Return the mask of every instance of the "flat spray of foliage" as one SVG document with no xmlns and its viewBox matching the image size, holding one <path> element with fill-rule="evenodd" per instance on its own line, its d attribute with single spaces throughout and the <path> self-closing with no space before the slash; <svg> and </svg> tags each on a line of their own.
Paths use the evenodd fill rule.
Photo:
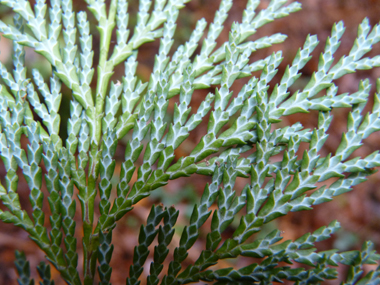
<svg viewBox="0 0 380 285">
<path fill-rule="evenodd" d="M 379 94 L 375 94 L 373 110 L 368 113 L 362 112 L 369 97 L 370 85 L 368 79 L 361 82 L 355 94 L 339 94 L 334 81 L 348 73 L 380 66 L 380 56 L 369 58 L 365 56 L 380 39 L 380 26 L 370 27 L 367 18 L 359 25 L 357 37 L 349 54 L 334 61 L 334 55 L 345 29 L 342 22 L 335 24 L 320 57 L 318 67 L 305 88 L 290 94 L 289 88 L 299 77 L 318 41 L 316 36 L 309 36 L 272 92 L 267 91 L 282 59 L 281 51 L 251 64 L 250 57 L 256 50 L 284 41 L 286 37 L 279 33 L 251 41 L 257 29 L 266 24 L 301 9 L 297 2 L 286 5 L 286 0 L 272 0 L 265 9 L 255 12 L 260 0 L 249 0 L 241 21 L 232 25 L 228 41 L 217 47 L 217 42 L 233 0 L 222 0 L 213 22 L 209 26 L 204 19 L 199 20 L 188 41 L 169 57 L 179 11 L 188 0 L 140 0 L 137 21 L 132 34 L 128 27 L 128 0 L 112 0 L 107 8 L 104 0 L 86 0 L 89 10 L 97 21 L 100 35 L 100 54 L 94 54 L 89 23 L 85 12 L 74 13 L 71 0 L 51 0 L 49 7 L 44 0 L 37 0 L 33 9 L 27 0 L 0 0 L 1 4 L 11 8 L 15 13 L 13 26 L 0 21 L 0 32 L 13 41 L 13 57 L 14 69 L 11 74 L 0 64 L 2 81 L 0 98 L 1 112 L 0 152 L 7 172 L 4 185 L 0 187 L 0 197 L 7 210 L 1 211 L 0 218 L 25 230 L 68 284 L 111 284 L 112 231 L 119 220 L 131 211 L 136 203 L 171 180 L 196 173 L 212 176 L 212 182 L 205 186 L 201 200 L 194 206 L 190 220 L 173 252 L 168 249 L 174 235 L 178 211 L 173 207 L 153 206 L 146 222 L 141 228 L 131 267 L 126 278 L 126 284 L 138 284 L 150 250 L 155 251 L 146 282 L 150 284 L 181 284 L 207 282 L 218 284 L 269 284 L 286 280 L 299 284 L 313 284 L 338 277 L 336 267 L 340 263 L 351 267 L 345 284 L 380 284 L 380 268 L 363 275 L 362 265 L 374 263 L 379 258 L 369 241 L 361 251 L 339 253 L 335 250 L 316 252 L 313 243 L 326 239 L 340 227 L 337 221 L 294 240 L 283 240 L 278 230 L 252 242 L 251 236 L 259 232 L 266 223 L 290 212 L 307 210 L 318 204 L 330 201 L 365 180 L 380 163 L 380 154 L 376 152 L 364 158 L 350 156 L 372 132 L 380 131 L 380 109 Z M 324 157 L 319 153 L 326 140 L 333 108 L 351 108 L 347 121 L 347 128 L 335 153 Z M 138 47 L 157 39 L 161 42 L 149 82 L 143 83 L 136 76 Z M 27 78 L 24 59 L 24 46 L 30 47 L 47 59 L 54 72 L 47 84 L 38 70 L 33 70 L 31 78 Z M 174 152 L 209 113 L 207 132 L 188 156 L 175 160 Z M 305 113 L 316 109 L 319 115 L 317 128 L 310 130 L 298 123 L 273 130 L 272 124 L 291 114 Z M 62 83 L 72 91 L 67 139 L 63 142 L 59 135 L 61 121 L 59 113 Z M 200 228 L 208 219 L 212 220 L 205 245 L 194 264 L 184 266 L 189 250 L 198 239 Z M 125 157 L 115 191 L 111 182 L 115 169 L 114 155 L 117 144 L 129 132 L 131 137 L 126 146 Z M 17 169 L 21 169 L 30 189 L 31 217 L 19 204 Z M 218 264 L 218 260 L 241 256 L 254 257 L 251 265 L 243 268 L 209 267 Z M 29 265 L 23 253 L 17 253 L 16 265 L 19 275 L 18 284 L 31 284 Z M 194 90 L 209 87 L 216 89 L 207 95 L 197 110 L 191 110 L 190 105 Z M 80 200 L 84 236 L 79 241 L 75 238 L 76 224 L 74 219 L 76 208 L 75 195 Z M 37 269 L 42 279 L 41 284 L 52 284 L 49 264 L 41 263 Z M 238 194 L 233 188 L 237 176 L 249 177 L 251 182 Z M 175 104 L 172 122 L 165 121 L 169 99 L 179 95 L 179 103 Z M 118 64 L 125 64 L 125 76 L 118 81 L 109 83 L 114 70 Z M 241 217 L 233 235 L 226 239 L 221 236 L 237 215 Z M 236 95 L 231 92 L 232 83 L 244 77 L 251 78 Z M 78 241 L 83 243 L 83 274 L 78 272 Z M 331 186 L 315 186 L 333 177 L 337 180 Z M 309 144 L 302 155 L 296 155 L 301 142 Z M 115 47 L 110 51 L 111 35 L 116 28 Z M 30 143 L 22 147 L 19 140 L 24 134 Z M 44 197 L 41 188 L 43 178 L 49 193 Z M 46 202 L 52 213 L 47 217 L 42 209 Z M 274 155 L 282 155 L 282 161 L 270 162 Z M 90 89 L 97 71 L 96 89 Z M 289 267 L 294 262 L 301 263 L 301 268 Z M 93 66 L 93 56 L 98 57 L 98 66 Z M 137 180 L 132 184 L 131 177 L 137 171 Z M 158 243 L 154 248 L 149 247 L 156 238 Z M 101 202 L 95 209 L 96 195 Z M 143 164 L 136 165 L 140 156 Z M 240 154 L 250 151 L 250 156 Z M 170 265 L 163 270 L 163 263 Z M 100 217 L 94 220 L 94 212 Z"/>
</svg>

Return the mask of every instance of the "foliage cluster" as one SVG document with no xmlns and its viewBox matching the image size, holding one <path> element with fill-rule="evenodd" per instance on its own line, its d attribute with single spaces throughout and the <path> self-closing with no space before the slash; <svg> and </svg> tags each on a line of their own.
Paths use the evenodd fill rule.
<svg viewBox="0 0 380 285">
<path fill-rule="evenodd" d="M 339 95 L 335 80 L 349 73 L 380 66 L 380 56 L 364 57 L 380 39 L 380 29 L 378 25 L 371 28 L 366 18 L 359 26 L 357 37 L 349 54 L 334 62 L 334 56 L 345 29 L 342 21 L 335 24 L 320 57 L 318 68 L 304 88 L 290 94 L 289 89 L 300 76 L 300 71 L 310 59 L 318 41 L 316 36 L 309 36 L 278 84 L 269 93 L 269 86 L 282 60 L 282 52 L 277 52 L 263 59 L 251 63 L 251 56 L 255 51 L 286 40 L 286 35 L 276 34 L 251 40 L 259 27 L 301 9 L 297 2 L 286 5 L 287 0 L 271 0 L 267 7 L 256 12 L 260 0 L 249 0 L 241 21 L 232 25 L 228 41 L 217 47 L 217 40 L 232 4 L 232 0 L 222 0 L 213 22 L 208 26 L 204 19 L 199 20 L 189 40 L 170 54 L 179 11 L 188 0 L 140 0 L 137 21 L 131 36 L 128 26 L 128 1 L 112 0 L 108 7 L 105 0 L 86 0 L 89 10 L 97 21 L 100 38 L 100 51 L 94 80 L 92 36 L 86 12 L 73 13 L 72 1 L 51 0 L 49 7 L 44 0 L 37 0 L 33 8 L 27 0 L 0 0 L 1 4 L 11 8 L 15 13 L 13 25 L 0 21 L 0 32 L 13 41 L 13 73 L 0 64 L 1 83 L 0 110 L 1 114 L 0 153 L 7 172 L 4 185 L 0 186 L 0 197 L 7 210 L 0 211 L 0 218 L 25 230 L 68 284 L 111 284 L 112 231 L 120 219 L 132 210 L 134 205 L 171 180 L 196 173 L 212 176 L 211 184 L 205 186 L 201 200 L 194 206 L 189 223 L 184 229 L 174 251 L 169 252 L 179 212 L 173 207 L 153 206 L 146 223 L 142 225 L 126 284 L 138 284 L 150 250 L 154 252 L 146 284 L 183 284 L 204 281 L 216 284 L 270 284 L 287 280 L 300 284 L 313 284 L 338 277 L 336 267 L 340 263 L 351 267 L 345 284 L 380 284 L 380 268 L 363 275 L 362 266 L 379 260 L 370 241 L 364 245 L 362 251 L 338 252 L 334 250 L 317 252 L 313 244 L 330 237 L 340 226 L 337 221 L 297 239 L 284 241 L 278 229 L 259 239 L 251 239 L 267 223 L 290 212 L 308 210 L 314 205 L 330 201 L 365 180 L 380 163 L 379 151 L 364 157 L 352 157 L 353 153 L 371 133 L 380 130 L 380 78 L 371 113 L 362 112 L 369 98 L 370 84 L 367 79 L 361 82 L 356 93 Z M 335 153 L 323 157 L 320 152 L 327 138 L 333 108 L 351 108 L 347 121 L 347 128 Z M 149 82 L 142 82 L 136 77 L 137 55 L 140 45 L 160 38 L 160 46 Z M 32 48 L 47 59 L 53 70 L 49 86 L 38 70 L 33 70 L 31 78 L 27 78 L 24 57 L 24 46 Z M 207 132 L 190 154 L 175 161 L 175 151 L 201 123 L 209 115 Z M 68 136 L 65 142 L 59 137 L 61 92 L 62 83 L 72 91 Z M 285 115 L 318 111 L 318 127 L 307 130 L 299 123 L 274 129 L 272 124 L 279 123 Z M 183 266 L 189 251 L 199 237 L 200 229 L 207 219 L 212 219 L 205 246 L 194 264 Z M 127 145 L 119 180 L 114 191 L 111 181 L 115 170 L 114 156 L 117 144 L 128 133 L 132 136 Z M 78 255 L 75 216 L 76 208 L 75 195 L 80 201 L 83 238 L 83 277 L 78 270 Z M 21 169 L 30 189 L 30 202 L 33 210 L 30 216 L 20 205 L 18 191 L 18 169 Z M 220 260 L 239 256 L 253 257 L 252 265 L 242 268 L 211 268 Z M 19 275 L 19 284 L 34 284 L 25 255 L 18 252 L 16 265 Z M 207 95 L 196 111 L 190 108 L 194 90 L 214 86 L 216 90 Z M 44 284 L 52 284 L 49 264 L 42 263 L 37 269 Z M 125 64 L 125 76 L 119 81 L 109 83 L 115 66 Z M 169 100 L 179 95 L 179 103 L 175 104 L 172 122 L 166 120 Z M 234 81 L 244 77 L 250 78 L 237 95 L 231 91 Z M 233 190 L 237 176 L 251 178 L 242 191 Z M 241 217 L 233 234 L 226 238 L 222 235 L 237 216 Z M 51 214 L 46 218 L 42 206 L 48 202 Z M 111 51 L 111 38 L 116 26 L 116 43 Z M 298 152 L 301 142 L 309 145 L 302 155 Z M 48 192 L 45 198 L 41 188 L 44 179 Z M 305 268 L 288 266 L 294 262 L 304 264 Z M 329 178 L 336 178 L 334 183 L 321 186 Z M 27 137 L 27 146 L 20 143 L 23 136 Z M 136 171 L 138 179 L 132 183 L 132 176 Z M 140 166 L 136 162 L 140 156 L 143 162 Z M 279 163 L 272 159 L 282 155 Z M 199 54 L 195 53 L 202 38 Z M 164 273 L 164 263 L 170 264 Z M 95 210 L 100 217 L 94 220 Z M 95 80 L 97 88 L 90 88 Z M 158 245 L 150 247 L 155 239 Z"/>
</svg>

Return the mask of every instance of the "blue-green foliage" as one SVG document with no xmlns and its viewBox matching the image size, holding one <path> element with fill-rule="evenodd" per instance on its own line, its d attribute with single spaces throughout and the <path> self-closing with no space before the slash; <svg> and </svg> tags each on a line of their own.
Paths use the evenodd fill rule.
<svg viewBox="0 0 380 285">
<path fill-rule="evenodd" d="M 100 37 L 100 54 L 94 54 L 87 12 L 74 13 L 71 0 L 51 0 L 49 7 L 44 0 L 37 0 L 33 8 L 27 0 L 0 0 L 1 4 L 14 10 L 14 24 L 0 23 L 0 32 L 13 41 L 13 57 L 14 69 L 11 74 L 0 62 L 0 115 L 1 119 L 0 154 L 6 168 L 5 185 L 0 185 L 0 197 L 7 210 L 0 211 L 0 220 L 24 228 L 68 284 L 93 284 L 97 278 L 101 284 L 110 284 L 112 269 L 110 265 L 113 250 L 112 232 L 118 221 L 133 209 L 134 205 L 171 180 L 196 173 L 212 176 L 212 182 L 205 186 L 201 199 L 194 207 L 188 224 L 181 233 L 175 232 L 179 212 L 173 207 L 153 206 L 146 223 L 142 225 L 126 283 L 138 285 L 153 242 L 157 239 L 146 284 L 182 284 L 205 281 L 221 284 L 270 284 L 287 280 L 300 284 L 312 284 L 336 278 L 338 263 L 351 267 L 344 284 L 380 284 L 380 268 L 363 275 L 362 265 L 375 263 L 379 258 L 368 241 L 361 251 L 339 252 L 332 250 L 318 253 L 313 244 L 330 237 L 340 226 L 337 221 L 297 239 L 284 241 L 278 229 L 259 239 L 251 239 L 252 235 L 261 231 L 265 224 L 290 212 L 308 210 L 314 205 L 330 201 L 336 196 L 352 190 L 353 186 L 363 182 L 380 164 L 380 155 L 377 151 L 364 158 L 350 157 L 368 135 L 380 130 L 380 78 L 371 113 L 362 112 L 369 97 L 370 85 L 368 80 L 361 81 L 356 93 L 339 95 L 335 80 L 347 74 L 380 66 L 380 56 L 364 57 L 380 39 L 380 29 L 378 25 L 371 28 L 366 18 L 359 26 L 358 35 L 349 54 L 338 59 L 333 58 L 345 29 L 342 21 L 335 24 L 320 57 L 318 68 L 304 88 L 292 93 L 288 90 L 301 75 L 300 71 L 310 59 L 318 41 L 316 36 L 309 36 L 270 94 L 269 86 L 283 58 L 281 51 L 251 63 L 250 57 L 254 52 L 285 40 L 286 35 L 276 34 L 253 40 L 251 36 L 262 26 L 301 9 L 299 3 L 286 4 L 287 0 L 272 0 L 264 9 L 256 12 L 261 0 L 249 0 L 240 23 L 233 23 L 227 42 L 217 46 L 217 41 L 232 5 L 232 0 L 222 0 L 213 22 L 207 27 L 205 19 L 200 19 L 187 42 L 171 53 L 179 11 L 188 0 L 140 0 L 136 26 L 130 31 L 128 27 L 128 0 L 112 0 L 108 8 L 104 0 L 85 0 L 98 25 Z M 351 108 L 347 121 L 347 128 L 336 151 L 324 157 L 321 153 L 332 118 L 332 108 Z M 137 58 L 140 45 L 157 39 L 161 42 L 149 82 L 143 82 L 136 76 Z M 30 47 L 47 59 L 53 70 L 49 86 L 37 69 L 32 71 L 32 78 L 27 78 L 24 57 L 24 46 Z M 299 123 L 274 129 L 272 124 L 280 122 L 284 116 L 299 113 L 307 113 L 312 110 L 319 111 L 318 126 L 312 130 L 306 129 Z M 174 152 L 205 119 L 209 115 L 207 132 L 188 155 L 176 160 Z M 62 83 L 72 91 L 67 139 L 64 143 L 59 135 L 61 94 Z M 17 190 L 17 169 L 21 169 L 30 189 L 31 216 L 21 207 Z M 203 249 L 193 264 L 186 261 L 189 250 L 199 238 L 201 228 L 209 218 L 211 222 Z M 76 195 L 80 199 L 84 273 L 78 271 L 78 252 L 76 234 Z M 16 252 L 16 265 L 20 284 L 34 284 L 25 254 Z M 130 133 L 117 185 L 112 184 L 115 168 L 116 143 Z M 213 267 L 220 260 L 239 256 L 253 257 L 252 265 L 242 268 Z M 195 89 L 216 88 L 206 96 L 196 111 L 190 108 Z M 43 284 L 52 284 L 49 266 L 42 262 L 37 268 Z M 115 68 L 120 62 L 125 64 L 125 76 L 118 81 L 109 83 Z M 165 118 L 170 98 L 179 96 L 179 102 L 174 105 L 173 119 L 168 123 Z M 250 178 L 250 183 L 241 191 L 233 190 L 237 176 Z M 236 95 L 231 88 L 234 82 L 248 76 L 248 81 Z M 223 232 L 240 216 L 232 236 L 224 238 Z M 111 37 L 116 26 L 116 44 L 110 52 Z M 174 234 L 180 234 L 180 241 L 170 250 Z M 42 207 L 46 202 L 50 207 L 50 216 L 46 217 Z M 301 142 L 309 144 L 301 156 L 298 151 Z M 328 186 L 316 186 L 330 178 L 336 181 Z M 20 141 L 24 134 L 30 143 L 25 147 Z M 47 187 L 47 198 L 41 190 L 44 179 Z M 272 157 L 282 155 L 282 161 L 273 162 Z M 96 89 L 91 87 L 96 69 Z M 294 262 L 301 264 L 298 268 L 287 266 Z M 94 56 L 98 57 L 98 66 L 93 65 Z M 137 172 L 137 180 L 132 183 L 132 175 Z"/>
</svg>

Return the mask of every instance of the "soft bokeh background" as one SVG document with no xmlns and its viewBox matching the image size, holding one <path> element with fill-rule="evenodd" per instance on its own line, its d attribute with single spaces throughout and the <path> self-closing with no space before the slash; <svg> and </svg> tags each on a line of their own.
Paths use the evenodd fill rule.
<svg viewBox="0 0 380 285">
<path fill-rule="evenodd" d="M 380 20 L 380 0 L 303 0 L 303 10 L 267 25 L 260 29 L 252 38 L 257 38 L 279 32 L 287 34 L 288 38 L 284 43 L 256 52 L 252 57 L 253 61 L 263 58 L 275 51 L 282 50 L 284 59 L 271 86 L 280 81 L 286 66 L 292 62 L 298 48 L 302 46 L 308 34 L 317 34 L 321 43 L 313 53 L 313 58 L 302 71 L 303 75 L 291 89 L 292 92 L 303 87 L 317 67 L 319 54 L 323 51 L 325 41 L 330 33 L 333 23 L 341 20 L 345 22 L 346 32 L 335 58 L 348 53 L 351 48 L 357 32 L 357 25 L 367 16 L 372 26 Z M 303 234 L 314 230 L 336 219 L 341 222 L 342 228 L 334 237 L 318 245 L 318 250 L 324 250 L 334 247 L 344 250 L 359 249 L 365 240 L 372 240 L 380 251 L 380 174 L 370 176 L 367 182 L 355 187 L 355 191 L 338 197 L 332 202 L 316 206 L 313 211 L 292 213 L 269 224 L 264 228 L 263 234 L 277 227 L 283 231 L 284 239 L 295 239 Z M 181 213 L 178 222 L 178 231 L 174 237 L 171 250 L 178 244 L 181 230 L 186 223 L 193 204 L 197 202 L 206 183 L 210 181 L 210 177 L 196 175 L 189 178 L 184 178 L 172 181 L 162 189 L 156 190 L 151 196 L 138 204 L 133 211 L 120 221 L 113 234 L 113 242 L 115 246 L 112 262 L 113 269 L 112 284 L 123 284 L 132 259 L 133 248 L 136 243 L 139 227 L 146 219 L 152 204 L 162 203 L 166 206 L 175 205 Z M 37 279 L 35 266 L 44 259 L 44 255 L 28 237 L 25 232 L 13 226 L 0 222 L 0 284 L 16 284 L 16 276 L 13 264 L 15 249 L 25 251 L 31 264 L 33 277 Z M 210 23 L 219 5 L 220 0 L 192 0 L 180 13 L 175 43 L 172 50 L 187 40 L 197 20 L 203 17 Z M 339 143 L 342 134 L 346 129 L 346 120 L 349 109 L 334 110 L 334 120 L 329 132 L 330 136 L 321 154 L 334 153 Z M 345 92 L 356 93 L 360 79 L 369 78 L 372 84 L 372 95 L 375 90 L 375 81 L 380 75 L 380 68 L 344 76 L 338 80 L 340 94 Z M 140 49 L 138 75 L 144 81 L 148 81 L 154 60 L 153 55 L 158 52 L 159 40 L 146 44 Z M 240 21 L 247 0 L 235 0 L 222 34 L 219 38 L 219 43 L 228 40 L 228 29 L 234 21 Z M 31 50 L 27 48 L 26 57 L 29 75 L 32 68 L 37 68 L 48 78 L 52 70 L 45 60 Z M 187 155 L 205 133 L 206 123 L 192 132 L 186 143 L 176 151 L 177 158 Z M 285 125 L 292 124 L 299 120 L 308 128 L 316 127 L 317 120 L 317 112 L 284 118 L 281 124 Z M 354 155 L 365 156 L 380 148 L 380 134 L 374 134 L 365 140 L 365 145 Z M 0 61 L 11 70 L 11 42 L 1 36 L 0 45 Z M 66 125 L 71 95 L 67 88 L 63 88 L 64 95 L 61 110 L 62 127 L 61 136 L 66 137 Z M 127 137 L 119 144 L 116 155 L 117 164 L 113 183 L 117 183 L 120 164 L 123 160 Z M 28 190 L 25 180 L 20 176 L 19 191 L 22 205 L 28 209 Z M 189 255 L 189 262 L 195 261 L 204 246 L 202 238 L 192 248 Z M 213 92 L 213 89 L 196 91 L 193 104 L 195 109 L 209 91 Z M 130 24 L 137 22 L 134 14 L 138 8 L 138 0 L 130 2 Z M 234 263 L 221 262 L 221 266 L 231 266 L 242 267 L 251 261 L 247 257 Z M 0 7 L 0 16 L 3 21 L 10 21 L 13 15 L 9 9 Z M 73 0 L 75 11 L 87 9 L 84 1 Z M 92 27 L 95 53 L 97 55 L 99 37 L 97 30 Z M 123 74 L 124 68 L 121 64 L 116 70 L 113 80 L 118 80 Z M 235 188 L 240 191 L 247 181 L 239 178 Z M 168 116 L 170 117 L 177 98 L 173 98 L 169 105 Z M 238 91 L 246 81 L 242 79 L 233 86 Z M 5 174 L 3 165 L 0 165 L 0 176 L 3 182 Z M 370 54 L 374 55 L 380 52 L 378 44 Z M 262 0 L 259 10 L 267 5 L 267 1 Z M 344 276 L 347 267 L 338 268 Z M 367 110 L 371 108 L 373 96 L 371 96 Z M 77 233 L 80 237 L 80 224 L 78 219 Z M 339 281 L 333 281 L 328 284 L 339 284 Z M 81 210 L 78 202 L 78 218 Z M 64 284 L 57 278 L 56 284 Z M 374 266 L 368 266 L 366 270 L 371 270 Z M 57 272 L 53 271 L 53 275 L 57 277 Z M 200 236 L 205 238 L 207 232 Z M 78 247 L 82 243 L 78 239 Z M 202 229 L 207 229 L 207 223 Z M 93 22 L 94 18 L 88 17 Z"/>
</svg>

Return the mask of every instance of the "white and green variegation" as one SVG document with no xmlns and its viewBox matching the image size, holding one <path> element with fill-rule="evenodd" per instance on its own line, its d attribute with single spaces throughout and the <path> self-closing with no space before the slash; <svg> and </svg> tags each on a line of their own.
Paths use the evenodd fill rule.
<svg viewBox="0 0 380 285">
<path fill-rule="evenodd" d="M 297 1 L 287 5 L 285 0 L 271 0 L 265 9 L 257 10 L 261 0 L 248 0 L 241 22 L 232 23 L 228 41 L 218 45 L 217 41 L 233 4 L 233 0 L 222 0 L 211 24 L 200 18 L 186 43 L 172 50 L 179 12 L 189 0 L 140 0 L 135 28 L 128 24 L 130 0 L 85 0 L 99 31 L 99 54 L 95 54 L 88 11 L 74 12 L 72 0 L 35 1 L 34 8 L 27 0 L 0 0 L 1 4 L 13 9 L 15 22 L 11 25 L 0 20 L 0 33 L 13 41 L 13 73 L 0 63 L 0 115 L 1 119 L 0 152 L 6 171 L 5 184 L 0 186 L 0 197 L 7 210 L 0 210 L 0 219 L 24 229 L 68 284 L 93 284 L 96 279 L 102 284 L 111 284 L 112 231 L 119 220 L 130 212 L 137 203 L 171 180 L 197 173 L 212 176 L 212 182 L 205 187 L 200 202 L 194 206 L 189 223 L 183 230 L 179 242 L 171 253 L 178 213 L 174 207 L 153 206 L 146 223 L 141 227 L 132 265 L 126 278 L 126 284 L 139 284 L 153 241 L 158 237 L 146 284 L 180 284 L 206 282 L 217 284 L 270 284 L 287 280 L 300 284 L 313 284 L 338 277 L 336 267 L 340 262 L 351 267 L 345 284 L 380 284 L 380 268 L 363 275 L 362 266 L 380 259 L 369 242 L 358 252 L 316 251 L 313 243 L 329 238 L 340 226 L 337 221 L 292 241 L 283 241 L 277 229 L 261 239 L 249 239 L 267 223 L 290 212 L 306 210 L 351 190 L 353 186 L 363 182 L 380 164 L 380 155 L 377 151 L 364 158 L 351 156 L 369 135 L 380 130 L 380 78 L 371 113 L 364 112 L 371 88 L 369 80 L 363 80 L 354 94 L 339 94 L 336 80 L 347 74 L 380 66 L 380 56 L 364 57 L 380 39 L 380 28 L 376 24 L 372 29 L 367 18 L 360 24 L 357 37 L 349 54 L 338 59 L 334 57 L 345 29 L 343 22 L 335 23 L 317 68 L 304 88 L 291 93 L 290 88 L 301 75 L 301 70 L 311 58 L 311 54 L 318 44 L 317 36 L 310 35 L 272 92 L 269 88 L 283 58 L 281 52 L 276 52 L 266 58 L 252 62 L 251 56 L 255 51 L 285 41 L 286 35 L 276 34 L 254 39 L 254 35 L 260 27 L 299 10 L 301 6 Z M 351 108 L 347 121 L 347 128 L 335 153 L 323 157 L 321 150 L 326 142 L 334 108 Z M 146 43 L 160 40 L 149 82 L 141 82 L 136 73 L 139 48 Z M 27 78 L 24 47 L 29 47 L 47 59 L 53 71 L 48 83 L 36 68 Z M 301 123 L 274 129 L 273 124 L 292 114 L 307 113 L 312 110 L 319 112 L 318 126 L 312 130 L 304 128 Z M 175 160 L 175 151 L 207 117 L 207 132 L 187 156 Z M 72 92 L 66 142 L 60 138 L 62 84 Z M 210 217 L 211 225 L 204 248 L 195 262 L 185 263 L 189 250 L 198 239 L 202 226 Z M 21 207 L 18 191 L 18 169 L 21 169 L 30 190 L 31 216 Z M 241 256 L 260 258 L 243 268 L 210 268 L 220 260 Z M 19 275 L 18 284 L 31 284 L 29 265 L 23 253 L 16 252 L 16 265 Z M 129 134 L 117 185 L 112 184 L 116 166 L 114 158 L 118 142 Z M 194 90 L 213 88 L 196 110 L 191 109 Z M 37 268 L 44 284 L 53 284 L 49 265 L 43 263 Z M 251 178 L 240 194 L 233 189 L 238 176 Z M 125 67 L 125 76 L 114 82 L 110 82 L 116 66 L 122 63 Z M 177 96 L 172 120 L 168 122 L 166 116 L 170 99 Z M 79 252 L 76 230 L 78 219 L 82 228 L 83 252 Z M 250 78 L 236 95 L 231 86 L 242 77 Z M 295 261 L 308 267 L 303 269 L 284 266 Z M 81 218 L 76 218 L 76 195 L 81 205 Z M 224 239 L 223 234 L 229 226 L 235 230 L 232 236 Z M 301 156 L 298 151 L 301 141 L 309 146 Z M 328 186 L 318 186 L 331 177 L 336 181 Z M 83 256 L 83 273 L 78 269 L 79 256 Z M 116 31 L 116 43 L 111 51 L 111 36 Z M 46 201 L 50 208 L 49 216 L 42 210 Z M 274 163 L 272 157 L 280 155 L 282 160 Z M 20 141 L 24 134 L 28 141 L 26 146 Z M 47 193 L 42 192 L 42 183 L 46 183 Z M 230 226 L 238 215 L 237 227 Z"/>
</svg>

